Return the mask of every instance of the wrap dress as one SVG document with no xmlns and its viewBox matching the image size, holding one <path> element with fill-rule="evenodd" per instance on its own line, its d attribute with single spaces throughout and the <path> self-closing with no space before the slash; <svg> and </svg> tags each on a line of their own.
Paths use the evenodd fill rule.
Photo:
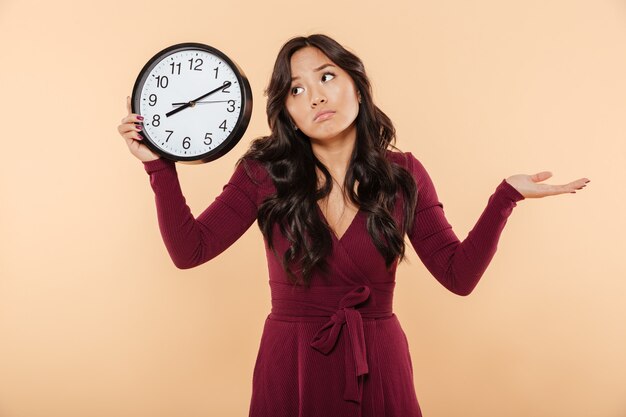
<svg viewBox="0 0 626 417">
<path fill-rule="evenodd" d="M 291 285 L 280 263 L 265 241 L 271 298 L 271 309 L 265 321 L 253 374 L 249 417 L 417 417 L 422 415 L 414 387 L 412 362 L 407 338 L 392 307 L 397 259 L 389 270 L 366 230 L 367 214 L 359 209 L 343 236 L 338 237 L 330 228 L 333 246 L 328 262 L 329 273 L 315 272 L 309 290 Z M 246 160 L 249 172 L 240 163 L 216 199 L 195 219 L 181 191 L 174 162 L 162 158 L 143 163 L 155 195 L 159 229 L 171 259 L 178 268 L 185 269 L 201 265 L 223 252 L 248 230 L 257 218 L 257 211 L 264 198 L 276 191 L 265 167 L 257 161 Z M 414 177 L 419 191 L 414 226 L 407 235 L 418 256 L 430 273 L 449 291 L 464 296 L 472 292 L 495 254 L 499 238 L 512 210 L 524 196 L 503 179 L 489 198 L 484 211 L 464 241 L 460 242 L 447 220 L 431 179 L 422 163 L 410 152 L 398 152 L 387 150 L 386 158 L 406 168 Z M 274 239 L 277 252 L 281 257 L 289 244 L 275 224 Z M 399 224 L 402 214 L 403 194 L 399 193 L 393 215 Z M 321 219 L 328 225 L 318 206 Z"/>
</svg>

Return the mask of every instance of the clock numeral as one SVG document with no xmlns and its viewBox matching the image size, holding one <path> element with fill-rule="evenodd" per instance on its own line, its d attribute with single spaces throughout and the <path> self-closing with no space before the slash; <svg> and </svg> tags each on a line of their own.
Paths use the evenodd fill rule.
<svg viewBox="0 0 626 417">
<path fill-rule="evenodd" d="M 150 94 L 149 99 L 149 105 L 151 106 L 155 106 L 157 102 L 157 98 L 156 94 Z"/>
<path fill-rule="evenodd" d="M 229 86 L 222 89 L 222 91 L 226 93 L 230 93 L 231 92 L 227 90 L 230 86 L 229 84 Z M 228 81 L 224 81 L 223 85 L 224 83 L 224 85 L 228 83 Z"/>
<path fill-rule="evenodd" d="M 226 120 L 225 120 L 218 126 L 224 131 L 226 131 L 227 127 L 226 124 Z"/>
<path fill-rule="evenodd" d="M 214 68 L 215 74 L 215 79 L 219 78 L 218 77 L 218 67 L 216 67 Z"/>
<path fill-rule="evenodd" d="M 192 59 L 189 59 L 190 66 L 189 69 L 191 70 L 198 71 L 202 71 L 201 67 L 203 63 L 203 60 L 200 58 L 196 58 L 195 61 L 197 61 L 195 68 L 194 65 L 194 58 L 190 58 Z"/>
<path fill-rule="evenodd" d="M 229 107 L 227 109 L 228 112 L 234 112 L 235 110 L 235 101 L 233 100 L 228 100 Z"/>
<path fill-rule="evenodd" d="M 160 115 L 156 114 L 153 116 L 152 123 L 151 121 L 152 126 L 158 127 L 160 124 Z"/>
<path fill-rule="evenodd" d="M 206 145 L 211 145 L 212 143 L 212 136 L 211 138 L 212 133 L 206 133 L 204 143 Z M 208 139 L 208 143 L 207 141 Z"/>
<path fill-rule="evenodd" d="M 157 87 L 163 88 L 167 88 L 169 81 L 167 77 L 168 76 L 157 76 Z"/>
<path fill-rule="evenodd" d="M 178 68 L 177 76 L 178 75 L 180 74 L 181 65 L 180 63 L 176 63 L 172 62 L 170 65 L 172 69 L 172 74 L 174 74 L 175 68 L 176 65 Z"/>
<path fill-rule="evenodd" d="M 182 144 L 184 149 L 189 149 L 191 145 L 190 140 L 191 140 L 190 137 L 185 137 L 183 140 Z"/>
<path fill-rule="evenodd" d="M 167 130 L 165 131 L 170 133 L 169 134 L 166 139 L 166 141 L 167 143 L 169 139 L 173 133 L 173 131 L 171 130 Z"/>
</svg>

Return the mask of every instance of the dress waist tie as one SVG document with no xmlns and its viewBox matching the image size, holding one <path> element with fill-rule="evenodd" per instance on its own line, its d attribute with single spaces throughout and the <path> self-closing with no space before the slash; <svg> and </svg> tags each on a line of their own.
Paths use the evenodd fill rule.
<svg viewBox="0 0 626 417">
<path fill-rule="evenodd" d="M 331 352 L 337 343 L 341 331 L 344 324 L 347 326 L 348 345 L 345 350 L 345 384 L 344 399 L 357 402 L 361 402 L 363 375 L 369 373 L 362 317 L 360 312 L 353 307 L 367 300 L 370 294 L 370 289 L 366 286 L 360 286 L 346 294 L 339 303 L 339 309 L 332 315 L 330 319 L 316 334 L 311 343 L 312 347 L 324 354 Z"/>
</svg>

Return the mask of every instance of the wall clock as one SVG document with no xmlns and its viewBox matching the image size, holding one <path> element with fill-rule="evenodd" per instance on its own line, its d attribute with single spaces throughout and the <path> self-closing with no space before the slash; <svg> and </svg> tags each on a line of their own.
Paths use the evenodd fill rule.
<svg viewBox="0 0 626 417">
<path fill-rule="evenodd" d="M 136 79 L 132 93 L 132 112 L 144 116 L 141 134 L 144 139 L 143 143 L 156 153 L 165 158 L 190 164 L 206 163 L 223 156 L 238 143 L 248 126 L 252 111 L 252 95 L 250 85 L 242 69 L 224 53 L 214 47 L 200 43 L 180 43 L 166 48 L 159 52 L 146 63 Z"/>
</svg>

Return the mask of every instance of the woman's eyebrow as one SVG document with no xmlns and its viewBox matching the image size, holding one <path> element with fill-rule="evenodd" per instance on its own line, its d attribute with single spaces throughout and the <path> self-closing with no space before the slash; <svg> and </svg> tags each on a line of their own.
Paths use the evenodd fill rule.
<svg viewBox="0 0 626 417">
<path fill-rule="evenodd" d="M 329 63 L 325 63 L 327 64 L 324 64 L 319 67 L 314 69 L 314 72 L 318 72 L 327 67 L 333 67 L 335 66 Z M 291 81 L 293 81 L 300 78 L 299 76 L 296 76 L 291 78 Z"/>
</svg>

